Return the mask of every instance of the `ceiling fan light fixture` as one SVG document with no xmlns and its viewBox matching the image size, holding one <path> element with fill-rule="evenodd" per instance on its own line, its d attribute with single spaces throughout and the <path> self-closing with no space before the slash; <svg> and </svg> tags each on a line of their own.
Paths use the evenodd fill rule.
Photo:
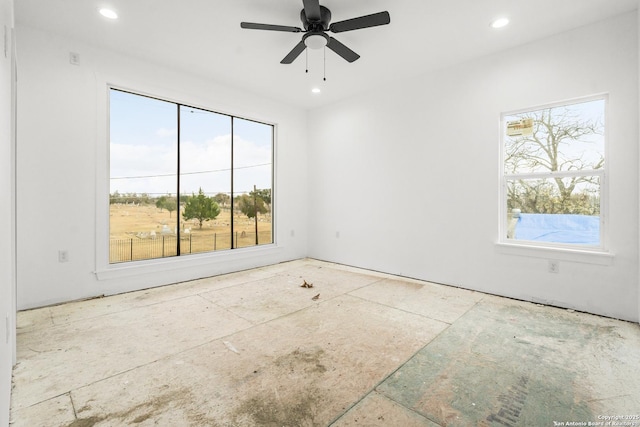
<svg viewBox="0 0 640 427">
<path fill-rule="evenodd" d="M 327 37 L 323 35 L 319 34 L 311 34 L 304 39 L 304 43 L 308 48 L 316 50 L 325 47 L 327 44 Z"/>
</svg>

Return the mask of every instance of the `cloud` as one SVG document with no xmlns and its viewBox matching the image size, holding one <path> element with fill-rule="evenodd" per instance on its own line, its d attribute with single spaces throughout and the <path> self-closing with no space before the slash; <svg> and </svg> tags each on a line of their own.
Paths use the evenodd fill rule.
<svg viewBox="0 0 640 427">
<path fill-rule="evenodd" d="M 175 144 L 168 146 L 147 143 L 134 145 L 111 143 L 111 192 L 117 190 L 121 193 L 131 192 L 157 194 L 175 193 L 176 178 L 175 174 L 177 158 Z M 206 193 L 230 192 L 231 137 L 228 133 L 202 142 L 181 141 L 181 189 L 185 193 L 197 192 L 201 186 Z M 254 184 L 259 188 L 271 188 L 271 145 L 260 144 L 243 139 L 236 135 L 234 142 L 235 178 L 235 189 L 237 193 L 251 191 Z M 132 177 L 125 179 L 113 178 Z"/>
<path fill-rule="evenodd" d="M 163 138 L 168 137 L 172 137 L 177 135 L 177 129 L 175 128 L 171 129 L 161 128 L 156 131 L 156 135 Z"/>
</svg>

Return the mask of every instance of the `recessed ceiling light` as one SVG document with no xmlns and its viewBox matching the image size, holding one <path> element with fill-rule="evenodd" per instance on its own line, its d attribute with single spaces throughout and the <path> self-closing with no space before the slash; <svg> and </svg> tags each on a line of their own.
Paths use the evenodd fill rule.
<svg viewBox="0 0 640 427">
<path fill-rule="evenodd" d="M 116 12 L 110 9 L 104 8 L 103 8 L 99 10 L 99 13 L 103 16 L 110 19 L 114 19 L 114 20 L 118 18 L 118 16 Z"/>
<path fill-rule="evenodd" d="M 312 93 L 317 94 L 321 93 L 321 90 L 318 88 L 314 88 L 310 91 L 312 91 Z"/>
<path fill-rule="evenodd" d="M 505 17 L 495 19 L 491 24 L 491 27 L 496 29 L 505 27 L 506 26 L 509 24 L 509 19 Z"/>
</svg>

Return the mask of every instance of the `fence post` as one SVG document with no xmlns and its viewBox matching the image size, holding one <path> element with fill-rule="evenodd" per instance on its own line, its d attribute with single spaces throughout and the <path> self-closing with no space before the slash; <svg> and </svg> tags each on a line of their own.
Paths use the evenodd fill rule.
<svg viewBox="0 0 640 427">
<path fill-rule="evenodd" d="M 165 237 L 163 234 L 162 239 L 162 257 L 166 256 L 165 255 Z"/>
<path fill-rule="evenodd" d="M 189 240 L 190 244 L 189 249 L 189 253 L 192 253 L 192 236 L 193 235 L 189 234 Z"/>
<path fill-rule="evenodd" d="M 217 239 L 217 235 L 215 232 L 214 234 L 214 252 L 216 249 Z"/>
<path fill-rule="evenodd" d="M 131 237 L 130 242 L 130 259 L 132 262 L 133 258 L 133 240 Z"/>
</svg>

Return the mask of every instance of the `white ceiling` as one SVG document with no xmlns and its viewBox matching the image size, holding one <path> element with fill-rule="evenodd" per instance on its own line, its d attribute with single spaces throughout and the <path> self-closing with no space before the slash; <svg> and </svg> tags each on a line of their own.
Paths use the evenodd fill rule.
<svg viewBox="0 0 640 427">
<path fill-rule="evenodd" d="M 244 21 L 302 27 L 299 17 L 302 0 L 15 0 L 16 22 L 81 39 L 88 43 L 212 78 L 217 82 L 240 88 L 304 108 L 312 108 L 330 103 L 363 90 L 368 90 L 391 80 L 415 75 L 516 46 L 636 9 L 639 0 L 320 0 L 333 14 L 332 22 L 387 10 L 392 18 L 389 25 L 336 34 L 334 37 L 362 56 L 358 61 L 349 64 L 330 50 L 326 51 L 326 82 L 322 82 L 323 70 L 323 51 L 309 51 L 309 74 L 305 73 L 305 53 L 289 66 L 279 62 L 301 38 L 301 34 L 240 29 L 240 22 Z M 490 28 L 491 19 L 502 15 L 508 16 L 512 23 L 501 31 Z M 110 7 L 119 13 L 118 21 L 109 21 L 97 13 L 99 7 Z M 311 94 L 311 87 L 320 87 L 322 94 Z"/>
</svg>

